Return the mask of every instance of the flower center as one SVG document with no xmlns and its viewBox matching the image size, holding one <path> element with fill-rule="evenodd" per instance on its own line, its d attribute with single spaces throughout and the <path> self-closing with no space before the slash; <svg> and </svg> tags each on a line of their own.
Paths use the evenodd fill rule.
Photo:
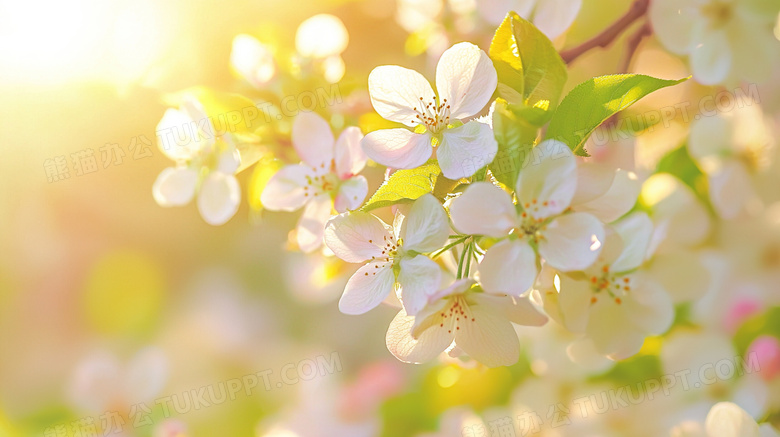
<svg viewBox="0 0 780 437">
<path fill-rule="evenodd" d="M 306 184 L 304 187 L 304 196 L 316 196 L 320 194 L 330 194 L 335 192 L 339 188 L 340 181 L 337 175 L 332 172 L 324 173 L 320 173 L 322 169 L 313 168 L 313 173 L 305 176 L 306 180 Z"/>
<path fill-rule="evenodd" d="M 450 118 L 450 105 L 447 101 L 447 99 L 443 99 L 440 103 L 436 95 L 434 95 L 431 101 L 426 103 L 423 97 L 419 97 L 419 107 L 413 108 L 416 113 L 415 121 L 422 124 L 434 134 L 439 132 L 445 128 L 449 124 Z"/>
<path fill-rule="evenodd" d="M 444 320 L 440 323 L 440 327 L 444 327 L 444 321 L 448 318 L 454 318 L 454 324 L 453 326 L 456 331 L 459 331 L 462 324 L 475 322 L 475 318 L 473 316 L 465 299 L 462 295 L 458 295 L 452 298 L 452 303 L 449 308 L 440 313 L 440 315 Z M 448 330 L 448 333 L 452 333 L 452 330 Z"/>
<path fill-rule="evenodd" d="M 709 19 L 709 24 L 710 28 L 715 29 L 722 27 L 730 20 L 733 14 L 732 7 L 728 2 L 718 1 L 714 1 L 701 6 L 701 13 Z"/>
<path fill-rule="evenodd" d="M 591 304 L 598 302 L 599 297 L 605 297 L 609 296 L 618 305 L 622 303 L 622 298 L 629 294 L 631 290 L 631 278 L 627 276 L 622 276 L 611 273 L 608 265 L 604 265 L 601 270 L 600 274 L 591 276 L 589 280 L 594 295 L 591 299 Z"/>
</svg>

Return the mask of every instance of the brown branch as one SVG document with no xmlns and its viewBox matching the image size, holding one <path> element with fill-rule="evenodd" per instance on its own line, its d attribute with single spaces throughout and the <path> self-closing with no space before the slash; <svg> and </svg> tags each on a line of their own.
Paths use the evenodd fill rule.
<svg viewBox="0 0 780 437">
<path fill-rule="evenodd" d="M 561 52 L 560 54 L 565 63 L 570 63 L 586 52 L 597 47 L 607 47 L 624 31 L 635 21 L 646 14 L 650 0 L 635 0 L 629 9 L 624 15 L 602 32 L 594 37 L 575 47 Z"/>
<path fill-rule="evenodd" d="M 625 55 L 619 67 L 619 72 L 623 73 L 627 73 L 629 69 L 636 50 L 644 38 L 652 34 L 652 28 L 649 21 L 645 21 L 639 29 L 628 38 L 627 42 Z"/>
</svg>

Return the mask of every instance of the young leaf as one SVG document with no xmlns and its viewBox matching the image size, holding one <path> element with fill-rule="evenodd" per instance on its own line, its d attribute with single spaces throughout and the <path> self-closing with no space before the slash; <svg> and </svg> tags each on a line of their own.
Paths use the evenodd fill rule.
<svg viewBox="0 0 780 437">
<path fill-rule="evenodd" d="M 514 106 L 535 109 L 529 122 L 540 125 L 546 122 L 559 101 L 567 76 L 566 66 L 548 38 L 532 24 L 515 13 L 511 11 L 498 28 L 490 45 L 489 54 L 498 73 L 498 94 Z"/>
<path fill-rule="evenodd" d="M 526 121 L 512 110 L 507 102 L 500 98 L 494 103 L 492 124 L 495 137 L 498 143 L 499 149 L 495 158 L 488 166 L 494 177 L 500 182 L 509 187 L 514 187 L 519 173 L 532 147 L 537 135 L 537 127 L 524 122 Z"/>
<path fill-rule="evenodd" d="M 398 170 L 391 174 L 372 196 L 366 204 L 360 209 L 363 211 L 369 211 L 377 208 L 400 203 L 408 203 L 434 190 L 437 180 L 441 174 L 441 171 L 436 160 L 430 160 L 425 164 L 417 168 L 408 170 Z"/>
<path fill-rule="evenodd" d="M 583 148 L 585 142 L 589 136 L 601 123 L 614 114 L 630 106 L 638 100 L 656 90 L 681 83 L 688 79 L 672 80 L 665 80 L 638 74 L 622 74 L 596 77 L 582 83 L 573 89 L 563 100 L 557 110 L 553 115 L 547 130 L 546 138 L 559 140 L 565 143 L 579 156 L 589 156 Z"/>
</svg>

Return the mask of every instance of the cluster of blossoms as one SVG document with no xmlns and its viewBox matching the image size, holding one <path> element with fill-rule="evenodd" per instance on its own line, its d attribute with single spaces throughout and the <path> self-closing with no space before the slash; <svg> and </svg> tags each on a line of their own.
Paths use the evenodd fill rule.
<svg viewBox="0 0 780 437">
<path fill-rule="evenodd" d="M 680 81 L 665 81 L 641 75 L 603 76 L 573 88 L 574 103 L 558 102 L 566 78 L 563 59 L 554 52 L 540 80 L 520 56 L 555 49 L 545 36 L 558 36 L 572 23 L 580 1 L 525 1 L 524 15 L 545 28 L 541 31 L 511 12 L 501 24 L 488 54 L 472 43 L 460 42 L 443 51 L 435 69 L 435 87 L 419 72 L 395 65 L 377 67 L 367 76 L 368 100 L 382 121 L 368 128 L 353 117 L 300 112 L 289 121 L 289 149 L 277 155 L 297 154 L 263 182 L 259 200 L 266 211 L 303 211 L 291 239 L 299 250 L 356 265 L 337 305 L 344 314 L 364 314 L 384 304 L 399 309 L 386 332 L 386 348 L 402 362 L 454 361 L 462 365 L 508 366 L 518 362 L 526 345 L 534 355 L 551 354 L 533 372 L 556 374 L 559 380 L 540 382 L 544 393 L 563 393 L 576 383 L 566 378 L 574 362 L 596 373 L 654 346 L 666 373 L 703 365 L 685 351 L 702 347 L 715 352 L 711 361 L 738 354 L 730 339 L 746 320 L 777 304 L 775 283 L 780 266 L 780 245 L 778 211 L 761 204 L 769 185 L 763 173 L 773 165 L 772 124 L 757 105 L 691 122 L 689 139 L 675 151 L 695 173 L 693 179 L 655 162 L 649 172 L 637 165 L 611 166 L 584 151 L 587 135 L 611 117 L 618 109 L 591 123 L 596 114 Z M 694 79 L 706 85 L 743 77 L 740 45 L 724 40 L 745 29 L 740 41 L 765 48 L 770 14 L 750 1 L 651 1 L 647 15 L 663 45 L 676 54 L 690 55 Z M 168 110 L 158 130 L 182 123 L 197 129 L 160 146 L 177 164 L 161 173 L 153 191 L 160 205 L 183 205 L 197 194 L 199 210 L 208 223 L 222 224 L 237 211 L 239 193 L 234 174 L 239 167 L 238 135 L 215 135 L 199 102 L 184 99 L 179 110 Z M 765 383 L 780 381 L 772 372 L 720 386 L 690 403 L 710 406 L 725 393 L 736 399 L 749 390 L 755 405 L 718 404 L 705 423 L 677 425 L 672 435 L 758 435 L 755 419 L 773 408 Z M 257 88 L 273 77 L 272 54 L 242 37 L 233 66 Z M 762 336 L 744 348 L 780 365 L 780 342 Z M 501 153 L 523 150 L 511 178 L 495 165 Z M 386 167 L 385 180 L 371 197 L 372 168 Z M 479 3 L 483 18 L 490 22 L 499 1 Z M 679 332 L 685 324 L 705 327 L 706 333 Z M 557 6 L 571 5 L 574 12 L 556 14 Z M 518 37 L 537 38 L 525 48 Z M 548 350 L 534 350 L 532 337 Z M 753 226 L 765 233 L 745 236 Z M 260 65 L 245 60 L 252 52 Z M 552 79 L 558 66 L 565 73 Z"/>
</svg>

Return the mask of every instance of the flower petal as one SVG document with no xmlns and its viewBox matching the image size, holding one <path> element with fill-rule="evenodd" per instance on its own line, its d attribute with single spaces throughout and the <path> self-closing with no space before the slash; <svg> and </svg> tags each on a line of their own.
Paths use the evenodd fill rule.
<svg viewBox="0 0 780 437">
<path fill-rule="evenodd" d="M 611 299 L 603 296 L 590 306 L 590 314 L 586 331 L 587 335 L 593 342 L 598 352 L 615 360 L 628 358 L 638 353 L 644 343 L 644 339 L 647 334 L 631 323 L 631 315 L 626 309 L 624 305 L 618 304 Z"/>
<path fill-rule="evenodd" d="M 328 220 L 331 216 L 332 208 L 332 201 L 330 197 L 324 194 L 320 194 L 307 203 L 303 213 L 298 222 L 296 237 L 298 245 L 304 253 L 309 253 L 317 249 L 322 245 L 325 225 Z"/>
<path fill-rule="evenodd" d="M 415 339 L 411 333 L 416 318 L 409 315 L 402 309 L 391 322 L 386 335 L 386 344 L 389 351 L 401 361 L 411 363 L 421 363 L 433 360 L 451 344 L 454 338 L 452 332 L 452 317 L 435 324 L 433 320 L 426 329 Z"/>
<path fill-rule="evenodd" d="M 372 104 L 376 112 L 385 119 L 405 124 L 410 127 L 416 126 L 419 122 L 417 117 L 418 113 L 415 109 L 421 110 L 423 106 L 432 100 L 434 96 L 434 92 L 429 82 L 418 72 L 398 66 L 389 65 L 374 68 L 368 78 L 368 87 Z"/>
<path fill-rule="evenodd" d="M 481 283 L 485 291 L 491 293 L 503 293 L 514 296 L 519 296 L 527 291 L 533 285 L 537 275 L 536 262 L 536 255 L 534 251 L 525 240 L 506 240 L 496 244 L 488 250 L 478 268 Z"/>
<path fill-rule="evenodd" d="M 325 228 L 324 241 L 328 248 L 337 256 L 346 262 L 355 263 L 363 262 L 374 258 L 384 258 L 382 252 L 385 244 L 393 237 L 391 228 L 374 215 L 361 212 L 354 212 L 339 215 L 329 220 Z"/>
<path fill-rule="evenodd" d="M 674 308 L 670 297 L 666 291 L 645 273 L 631 274 L 632 286 L 631 291 L 623 301 L 624 309 L 627 313 L 631 324 L 638 327 L 642 331 L 649 334 L 658 335 L 662 334 L 671 326 L 674 316 Z"/>
<path fill-rule="evenodd" d="M 357 315 L 365 313 L 381 304 L 384 299 L 393 291 L 395 280 L 395 276 L 390 264 L 378 262 L 373 262 L 365 265 L 358 269 L 348 281 L 343 294 L 339 302 L 339 309 L 343 314 Z"/>
<path fill-rule="evenodd" d="M 631 270 L 640 266 L 648 257 L 648 250 L 654 230 L 652 221 L 646 213 L 642 212 L 636 212 L 622 219 L 612 226 L 620 236 L 623 243 L 623 250 L 617 259 L 610 265 L 610 269 L 615 272 L 621 272 Z"/>
<path fill-rule="evenodd" d="M 360 173 L 366 164 L 367 158 L 361 146 L 361 142 L 363 135 L 359 128 L 355 127 L 347 127 L 340 135 L 336 142 L 334 151 L 335 159 L 335 168 L 339 178 L 343 180 Z"/>
<path fill-rule="evenodd" d="M 436 71 L 436 83 L 441 103 L 450 105 L 450 116 L 454 119 L 461 119 L 473 116 L 483 109 L 490 99 L 497 86 L 497 74 L 492 62 L 485 52 L 475 45 L 467 42 L 462 42 L 452 46 L 443 53 L 438 63 Z"/>
<path fill-rule="evenodd" d="M 709 190 L 710 198 L 715 209 L 722 218 L 729 219 L 736 218 L 745 208 L 748 203 L 754 199 L 755 195 L 750 177 L 745 167 L 742 163 L 735 160 L 727 160 L 718 172 L 709 175 Z"/>
<path fill-rule="evenodd" d="M 437 156 L 439 164 L 445 177 L 454 180 L 471 176 L 478 170 L 493 161 L 499 149 L 490 125 L 476 121 L 471 121 L 463 125 L 452 129 L 447 129 L 442 132 L 442 141 L 437 150 Z"/>
<path fill-rule="evenodd" d="M 311 169 L 302 164 L 284 166 L 268 182 L 261 195 L 261 202 L 264 208 L 273 211 L 293 211 L 299 209 L 311 198 L 306 196 L 306 190 L 303 189 L 307 184 L 307 177 L 313 175 Z"/>
<path fill-rule="evenodd" d="M 455 340 L 458 347 L 475 360 L 489 367 L 507 366 L 516 363 L 519 358 L 519 341 L 516 333 L 511 323 L 503 315 L 490 311 L 490 306 L 476 305 L 470 305 L 466 311 L 466 319 L 471 318 L 460 323 L 456 321 Z"/>
<path fill-rule="evenodd" d="M 605 231 L 601 222 L 590 214 L 580 213 L 571 213 L 557 218 L 547 225 L 547 229 L 542 231 L 543 238 L 539 240 L 539 252 L 549 265 L 561 271 L 573 271 L 582 270 L 590 266 L 597 258 L 605 239 Z"/>
<path fill-rule="evenodd" d="M 343 181 L 340 186 L 336 197 L 334 200 L 334 208 L 340 213 L 356 209 L 363 203 L 368 193 L 368 183 L 365 177 L 361 175 L 358 175 Z"/>
<path fill-rule="evenodd" d="M 551 40 L 556 38 L 569 28 L 574 21 L 578 14 L 582 4 L 582 0 L 547 0 L 538 2 L 534 12 L 533 24 Z"/>
<path fill-rule="evenodd" d="M 694 24 L 701 19 L 699 15 L 699 2 L 695 0 L 655 0 L 650 3 L 648 13 L 655 32 L 661 43 L 671 52 L 680 55 L 688 54 L 692 46 L 694 34 Z"/>
<path fill-rule="evenodd" d="M 558 301 L 563 319 L 562 321 L 566 328 L 573 332 L 585 332 L 589 319 L 591 300 L 594 295 L 589 282 L 584 280 L 576 280 L 571 278 L 566 275 L 560 275 L 560 292 L 558 295 Z"/>
<path fill-rule="evenodd" d="M 589 202 L 576 206 L 575 210 L 592 214 L 606 223 L 613 222 L 631 210 L 636 203 L 638 197 L 641 190 L 641 184 L 636 175 L 632 172 L 620 169 L 616 172 L 614 180 L 609 189 L 603 196 Z"/>
<path fill-rule="evenodd" d="M 574 196 L 571 202 L 573 206 L 592 201 L 606 194 L 612 185 L 615 178 L 616 173 L 609 165 L 592 162 L 580 162 L 577 168 L 577 188 Z"/>
<path fill-rule="evenodd" d="M 334 152 L 334 138 L 329 123 L 319 115 L 313 112 L 301 112 L 294 118 L 292 129 L 292 143 L 301 160 L 309 166 L 315 168 L 329 168 Z"/>
<path fill-rule="evenodd" d="M 218 172 L 212 172 L 203 182 L 200 188 L 197 198 L 197 203 L 198 209 L 201 215 L 206 222 L 212 225 L 221 225 L 228 221 L 237 212 L 240 201 L 240 186 L 234 176 Z"/>
<path fill-rule="evenodd" d="M 510 195 L 500 188 L 488 182 L 476 182 L 469 185 L 459 197 L 453 200 L 450 206 L 450 213 L 454 226 L 459 232 L 471 235 L 483 235 L 498 238 L 505 237 L 511 229 L 518 225 L 518 217 Z M 490 219 L 486 220 L 486 212 L 490 213 Z"/>
<path fill-rule="evenodd" d="M 675 303 L 680 303 L 698 300 L 708 292 L 713 282 L 713 278 L 699 254 L 684 250 L 675 250 L 654 256 L 648 270 L 652 277 L 658 281 L 669 294 Z"/>
<path fill-rule="evenodd" d="M 440 249 L 446 242 L 450 232 L 449 224 L 445 210 L 439 201 L 431 194 L 425 194 L 413 202 L 410 212 L 403 221 L 399 235 L 403 240 L 403 248 L 421 253 L 427 253 Z"/>
<path fill-rule="evenodd" d="M 419 255 L 412 258 L 405 257 L 400 260 L 400 271 L 398 275 L 398 282 L 401 288 L 401 298 L 404 308 L 409 315 L 416 315 L 427 303 L 429 296 L 433 295 L 439 288 L 441 281 L 441 268 L 433 261 L 424 255 Z"/>
<path fill-rule="evenodd" d="M 712 158 L 719 158 L 733 152 L 734 136 L 734 130 L 728 119 L 719 114 L 707 117 L 703 117 L 691 123 L 688 145 L 688 150 L 690 154 L 701 166 L 705 162 L 698 162 Z M 705 165 L 705 171 L 708 170 Z"/>
<path fill-rule="evenodd" d="M 410 169 L 418 167 L 425 163 L 431 156 L 432 152 L 431 142 L 432 138 L 429 133 L 417 134 L 403 128 L 377 130 L 366 135 L 361 143 L 363 150 L 368 157 L 378 163 L 392 168 L 403 169 Z"/>
<path fill-rule="evenodd" d="M 187 111 L 168 108 L 156 128 L 159 149 L 170 159 L 179 162 L 191 159 L 200 151 L 212 145 L 214 141 L 213 130 L 209 132 L 210 125 L 204 112 L 202 118 L 193 119 L 188 115 Z M 200 129 L 198 125 L 204 125 L 206 129 Z"/>
<path fill-rule="evenodd" d="M 516 324 L 524 326 L 543 326 L 548 320 L 547 316 L 540 312 L 528 297 L 499 296 L 486 293 L 473 295 L 473 299 L 480 305 L 497 314 L 503 314 L 510 321 Z"/>
<path fill-rule="evenodd" d="M 570 149 L 564 143 L 554 140 L 546 140 L 532 149 L 533 156 L 528 165 L 521 170 L 516 185 L 516 195 L 519 202 L 524 206 L 528 205 L 526 212 L 534 218 L 546 218 L 563 212 L 570 204 L 577 187 L 577 173 L 576 160 Z"/>
<path fill-rule="evenodd" d="M 152 188 L 154 200 L 161 206 L 181 206 L 190 202 L 194 196 L 198 180 L 198 172 L 187 167 L 170 167 L 163 170 L 158 176 Z"/>
<path fill-rule="evenodd" d="M 222 173 L 231 175 L 235 174 L 236 170 L 240 167 L 241 162 L 240 155 L 238 151 L 235 147 L 231 147 L 223 151 L 219 156 L 216 170 Z"/>
<path fill-rule="evenodd" d="M 723 31 L 716 30 L 706 32 L 706 38 L 702 39 L 701 43 L 692 50 L 690 58 L 691 68 L 694 76 L 697 81 L 705 85 L 714 85 L 723 82 L 728 76 L 731 70 L 732 60 L 731 49 L 727 34 Z"/>
<path fill-rule="evenodd" d="M 737 405 L 730 402 L 721 402 L 712 407 L 707 417 L 705 424 L 709 436 L 726 437 L 759 437 L 759 428 L 756 422 L 750 415 Z"/>
</svg>

